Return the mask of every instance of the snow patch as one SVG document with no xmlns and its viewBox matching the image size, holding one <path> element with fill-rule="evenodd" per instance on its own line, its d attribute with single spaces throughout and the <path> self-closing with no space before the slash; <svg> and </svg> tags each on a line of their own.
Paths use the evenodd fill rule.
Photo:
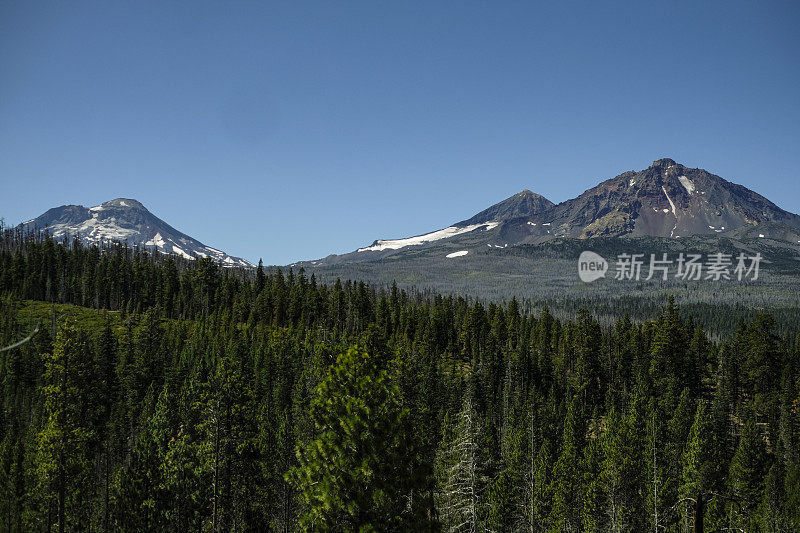
<svg viewBox="0 0 800 533">
<path fill-rule="evenodd" d="M 763 234 L 759 234 L 759 238 L 763 238 L 766 236 Z"/>
<path fill-rule="evenodd" d="M 193 257 L 185 252 L 184 250 L 177 246 L 173 243 L 172 245 L 173 253 L 176 253 L 181 256 L 187 259 L 193 259 Z M 227 258 L 225 259 L 229 259 L 231 258 Z"/>
<path fill-rule="evenodd" d="M 380 251 L 390 249 L 398 249 L 410 246 L 414 246 L 449 238 L 474 231 L 483 228 L 488 231 L 499 225 L 499 222 L 489 222 L 462 227 L 452 226 L 430 233 L 404 239 L 379 240 L 371 246 L 358 249 L 357 252 L 372 251 Z"/>
<path fill-rule="evenodd" d="M 468 250 L 463 250 L 461 251 L 457 251 L 446 255 L 446 258 L 452 258 L 464 256 L 468 254 Z"/>
<path fill-rule="evenodd" d="M 677 216 L 676 214 L 676 210 L 675 206 L 673 202 L 669 196 L 664 186 L 662 185 L 661 187 L 671 207 L 672 213 Z"/>
<path fill-rule="evenodd" d="M 670 237 L 673 237 L 674 233 L 677 228 L 678 222 L 675 205 L 669 196 L 664 186 L 662 184 L 661 188 L 667 198 L 669 203 L 671 207 L 672 212 L 676 219 L 675 225 L 671 231 Z M 667 211 L 665 208 L 664 212 L 666 213 Z"/>
<path fill-rule="evenodd" d="M 690 195 L 691 194 L 697 189 L 693 183 L 690 179 L 683 175 L 682 175 L 678 177 L 678 178 L 681 183 Z"/>
<path fill-rule="evenodd" d="M 96 242 L 101 240 L 106 241 L 117 241 L 122 242 L 129 239 L 133 240 L 138 234 L 137 230 L 122 227 L 117 224 L 115 219 L 111 219 L 100 221 L 96 216 L 83 222 L 77 226 L 66 224 L 53 224 L 48 228 L 52 237 L 56 239 L 62 237 L 68 232 L 73 235 L 81 237 L 88 241 Z"/>
<path fill-rule="evenodd" d="M 151 239 L 145 242 L 145 246 L 155 246 L 159 248 L 164 248 L 165 244 L 166 244 L 163 238 L 160 233 L 156 233 L 156 235 Z"/>
<path fill-rule="evenodd" d="M 636 180 L 634 179 L 630 179 L 629 183 L 629 187 L 633 186 L 634 184 L 635 186 Z"/>
</svg>

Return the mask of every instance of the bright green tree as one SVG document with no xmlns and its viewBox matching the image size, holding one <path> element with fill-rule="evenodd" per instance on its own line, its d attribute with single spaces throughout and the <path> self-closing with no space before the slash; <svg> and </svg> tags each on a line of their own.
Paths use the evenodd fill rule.
<svg viewBox="0 0 800 533">
<path fill-rule="evenodd" d="M 422 499 L 419 493 L 421 468 L 417 460 L 413 433 L 408 425 L 409 411 L 401 406 L 399 390 L 377 358 L 358 348 L 350 348 L 339 356 L 315 391 L 310 413 L 317 433 L 315 438 L 297 447 L 299 465 L 287 472 L 287 479 L 298 489 L 303 506 L 299 523 L 302 529 L 374 531 L 378 529 L 400 530 L 411 528 L 413 523 L 420 520 Z"/>
<path fill-rule="evenodd" d="M 64 531 L 67 527 L 80 529 L 88 527 L 88 503 L 91 497 L 91 448 L 96 436 L 92 425 L 93 419 L 92 414 L 98 410 L 97 403 L 89 394 L 96 379 L 96 371 L 85 340 L 72 322 L 67 322 L 59 329 L 52 353 L 44 356 L 45 366 L 44 383 L 42 390 L 46 420 L 44 427 L 38 435 L 38 450 L 36 465 L 38 482 L 37 491 L 42 500 L 47 522 L 53 515 L 59 531 Z"/>
</svg>

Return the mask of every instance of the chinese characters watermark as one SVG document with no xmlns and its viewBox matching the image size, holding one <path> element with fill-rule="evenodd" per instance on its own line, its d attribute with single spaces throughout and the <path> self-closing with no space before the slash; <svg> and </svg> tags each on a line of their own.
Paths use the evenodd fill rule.
<svg viewBox="0 0 800 533">
<path fill-rule="evenodd" d="M 747 280 L 754 281 L 758 280 L 762 257 L 760 253 L 751 256 L 742 252 L 735 256 L 719 252 L 704 256 L 700 254 L 687 254 L 681 253 L 675 258 L 670 258 L 667 253 L 658 254 L 650 254 L 648 262 L 644 254 L 619 254 L 616 259 L 613 279 L 629 281 L 667 280 L 671 278 L 687 281 L 707 280 L 711 281 L 730 280 L 742 281 Z M 590 251 L 583 251 L 579 257 L 578 272 L 581 280 L 588 283 L 604 277 L 609 269 L 609 264 L 602 256 Z"/>
</svg>

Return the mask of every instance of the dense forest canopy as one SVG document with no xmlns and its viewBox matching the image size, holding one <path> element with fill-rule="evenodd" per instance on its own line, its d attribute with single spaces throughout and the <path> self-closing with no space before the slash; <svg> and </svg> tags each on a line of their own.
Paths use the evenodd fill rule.
<svg viewBox="0 0 800 533">
<path fill-rule="evenodd" d="M 36 330 L 31 340 L 0 354 L 0 531 L 151 531 L 308 530 L 361 531 L 685 531 L 695 526 L 710 531 L 800 531 L 800 351 L 795 332 L 778 335 L 770 314 L 757 314 L 727 339 L 712 343 L 699 322 L 682 316 L 673 301 L 665 301 L 658 319 L 637 323 L 622 315 L 607 327 L 585 310 L 565 321 L 545 309 L 531 313 L 514 299 L 501 304 L 440 295 L 423 296 L 398 289 L 379 290 L 359 282 L 320 283 L 302 272 L 224 270 L 210 260 L 182 261 L 117 245 L 86 248 L 5 232 L 0 243 L 0 346 L 13 345 Z"/>
</svg>

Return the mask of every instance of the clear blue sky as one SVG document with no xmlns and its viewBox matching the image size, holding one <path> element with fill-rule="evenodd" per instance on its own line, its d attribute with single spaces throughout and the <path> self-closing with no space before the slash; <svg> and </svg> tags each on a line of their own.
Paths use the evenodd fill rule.
<svg viewBox="0 0 800 533">
<path fill-rule="evenodd" d="M 277 264 L 350 251 L 375 239 L 408 236 L 447 226 L 527 187 L 559 203 L 624 170 L 644 168 L 661 156 L 706 169 L 756 190 L 790 211 L 800 213 L 800 5 L 796 2 L 354 2 L 45 2 L 0 0 L 0 215 L 9 223 L 19 223 L 63 203 L 94 205 L 116 197 L 135 197 L 168 223 L 208 244 L 254 261 Z"/>
</svg>

